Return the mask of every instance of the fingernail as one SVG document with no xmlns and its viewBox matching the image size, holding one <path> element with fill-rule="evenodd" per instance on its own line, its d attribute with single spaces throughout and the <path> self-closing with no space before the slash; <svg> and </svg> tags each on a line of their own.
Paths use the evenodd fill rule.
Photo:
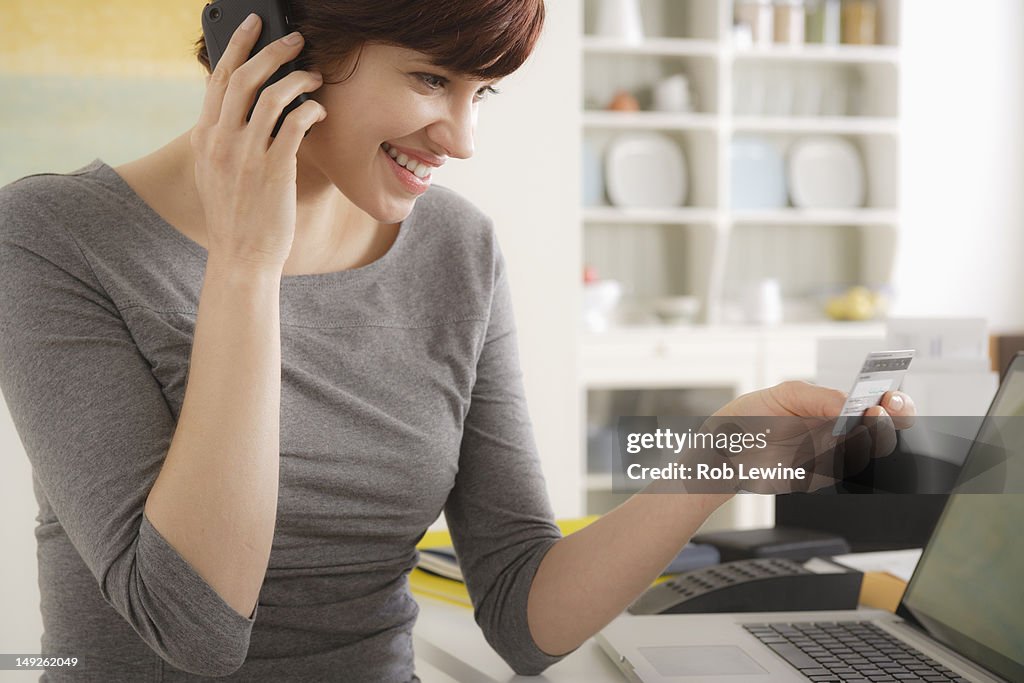
<svg viewBox="0 0 1024 683">
<path fill-rule="evenodd" d="M 889 402 L 890 408 L 899 411 L 904 407 L 904 401 L 902 397 L 898 395 L 893 395 Z"/>
<path fill-rule="evenodd" d="M 300 32 L 294 32 L 289 34 L 283 38 L 283 42 L 290 45 L 297 45 L 302 39 Z"/>
<path fill-rule="evenodd" d="M 240 27 L 246 30 L 254 28 L 256 24 L 258 19 L 258 15 L 254 13 L 250 13 L 242 23 Z"/>
</svg>

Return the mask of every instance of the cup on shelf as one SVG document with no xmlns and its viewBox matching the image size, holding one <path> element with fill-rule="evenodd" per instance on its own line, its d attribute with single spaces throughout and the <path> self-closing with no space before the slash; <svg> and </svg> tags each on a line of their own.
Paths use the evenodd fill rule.
<svg viewBox="0 0 1024 683">
<path fill-rule="evenodd" d="M 776 325 L 781 323 L 783 318 L 783 312 L 781 288 L 779 281 L 774 278 L 766 278 L 747 286 L 744 299 L 746 318 L 749 323 L 768 325 Z"/>
<path fill-rule="evenodd" d="M 641 43 L 644 38 L 643 22 L 640 4 L 640 0 L 599 0 L 597 7 L 597 16 L 595 30 L 595 34 L 602 37 L 618 39 L 628 43 Z"/>
<path fill-rule="evenodd" d="M 612 325 L 612 314 L 621 299 L 623 289 L 621 284 L 614 280 L 598 280 L 584 284 L 583 295 L 583 325 L 589 332 L 604 332 Z"/>
<path fill-rule="evenodd" d="M 874 45 L 877 41 L 877 20 L 878 6 L 876 0 L 845 0 L 842 4 L 842 42 L 846 44 L 863 45 Z"/>
<path fill-rule="evenodd" d="M 841 0 L 807 0 L 806 13 L 805 39 L 807 43 L 815 43 L 829 45 L 836 45 L 840 43 L 841 11 Z"/>
<path fill-rule="evenodd" d="M 775 44 L 802 45 L 805 40 L 805 0 L 775 0 L 774 11 L 774 40 Z"/>
<path fill-rule="evenodd" d="M 774 38 L 774 16 L 772 0 L 736 0 L 734 12 L 734 20 L 736 24 L 749 25 L 753 44 L 758 45 L 770 45 Z"/>
<path fill-rule="evenodd" d="M 752 48 L 754 43 L 752 27 L 748 24 L 744 23 L 734 23 L 732 34 L 733 44 L 736 49 L 742 50 Z"/>
<path fill-rule="evenodd" d="M 669 112 L 689 112 L 694 110 L 694 104 L 688 77 L 680 72 L 663 79 L 654 85 L 652 91 L 652 102 L 654 111 Z"/>
</svg>

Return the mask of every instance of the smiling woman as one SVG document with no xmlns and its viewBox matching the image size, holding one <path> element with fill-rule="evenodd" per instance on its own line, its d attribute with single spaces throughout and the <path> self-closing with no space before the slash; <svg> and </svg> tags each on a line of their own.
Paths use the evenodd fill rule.
<svg viewBox="0 0 1024 683">
<path fill-rule="evenodd" d="M 19 179 L 0 192 L 0 385 L 34 471 L 40 523 L 37 533 L 44 652 L 79 654 L 75 675 L 107 681 L 192 680 L 213 675 L 248 681 L 415 681 L 411 633 L 417 610 L 405 577 L 416 561 L 415 543 L 444 510 L 485 636 L 517 672 L 537 673 L 560 657 L 543 651 L 531 636 L 526 604 L 538 564 L 560 537 L 544 487 L 523 390 L 506 267 L 489 218 L 455 192 L 432 184 L 432 171 L 450 159 L 470 157 L 480 102 L 530 55 L 545 17 L 541 0 L 430 3 L 408 0 L 292 2 L 289 13 L 299 32 L 248 57 L 262 29 L 258 16 L 236 30 L 210 78 L 196 125 L 153 152 L 115 168 L 99 159 L 69 174 L 45 173 Z M 283 64 L 298 59 L 302 67 L 256 95 L 259 86 Z M 275 138 L 269 135 L 284 106 L 302 92 L 311 100 L 290 111 Z M 42 680 L 62 680 L 55 669 Z"/>
<path fill-rule="evenodd" d="M 334 155 L 340 150 L 350 151 L 353 163 L 370 163 L 366 154 L 376 154 L 376 147 L 382 147 L 397 164 L 384 163 L 412 197 L 424 193 L 429 186 L 430 171 L 444 163 L 444 156 L 467 158 L 472 154 L 476 112 L 472 105 L 497 92 L 492 83 L 518 69 L 534 49 L 544 21 L 543 0 L 460 0 L 427 9 L 421 1 L 394 2 L 383 12 L 379 2 L 368 0 L 341 3 L 321 0 L 300 0 L 289 4 L 290 22 L 303 35 L 306 42 L 298 63 L 324 74 L 324 87 L 312 97 L 322 102 L 338 123 L 319 127 L 329 129 L 316 138 L 330 137 L 324 145 L 306 145 L 304 150 L 328 148 Z M 431 144 L 385 139 L 372 147 L 353 146 L 345 133 L 362 130 L 357 117 L 378 117 L 382 111 L 406 111 L 405 120 L 377 120 L 382 135 L 389 129 L 423 130 L 425 120 L 439 118 L 441 106 L 464 106 L 466 110 L 452 113 L 463 118 L 461 130 L 440 131 Z M 329 173 L 333 181 L 349 197 L 372 213 L 366 204 L 373 202 L 366 187 L 357 187 L 358 174 Z M 393 219 L 409 209 L 408 197 L 377 208 Z M 211 62 L 203 36 L 196 43 L 197 58 L 209 71 Z M 476 93 L 465 105 L 456 101 L 467 89 Z M 434 95 L 432 103 L 410 96 L 414 93 Z M 344 162 L 333 157 L 331 165 L 338 167 Z"/>
</svg>

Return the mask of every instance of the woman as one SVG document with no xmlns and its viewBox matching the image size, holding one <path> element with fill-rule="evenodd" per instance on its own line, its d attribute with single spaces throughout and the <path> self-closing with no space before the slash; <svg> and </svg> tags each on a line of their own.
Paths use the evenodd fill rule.
<svg viewBox="0 0 1024 683">
<path fill-rule="evenodd" d="M 523 396 L 507 277 L 491 224 L 476 208 L 449 190 L 430 186 L 430 172 L 451 157 L 469 158 L 479 101 L 528 57 L 542 27 L 542 0 L 450 0 L 446 3 L 294 0 L 290 16 L 302 35 L 277 42 L 246 61 L 260 31 L 258 18 L 240 28 L 209 79 L 200 119 L 192 129 L 151 154 L 115 169 L 98 160 L 74 173 L 27 177 L 0 190 L 0 384 L 32 464 L 40 513 L 37 533 L 45 652 L 78 655 L 76 670 L 50 670 L 44 680 L 185 681 L 208 675 L 248 681 L 416 681 L 410 633 L 417 611 L 405 577 L 416 561 L 415 542 L 444 510 L 481 626 L 489 641 L 518 673 L 539 673 L 600 629 L 644 589 L 727 494 L 636 497 L 585 530 L 563 539 L 552 521 Z M 739 398 L 723 414 L 836 415 L 843 394 L 796 383 Z M 248 123 L 245 116 L 261 82 L 302 50 L 312 70 L 295 72 L 263 92 Z M 313 98 L 290 113 L 275 139 L 269 133 L 285 105 L 304 91 Z"/>
</svg>

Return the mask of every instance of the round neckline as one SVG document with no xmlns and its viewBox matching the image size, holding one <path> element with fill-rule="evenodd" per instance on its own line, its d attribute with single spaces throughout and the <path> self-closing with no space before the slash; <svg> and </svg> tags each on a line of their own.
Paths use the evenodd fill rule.
<svg viewBox="0 0 1024 683">
<path fill-rule="evenodd" d="M 404 237 L 411 227 L 411 222 L 416 212 L 416 204 L 412 211 L 399 225 L 398 234 L 389 249 L 382 255 L 372 262 L 359 267 L 321 273 L 281 275 L 281 286 L 292 285 L 302 286 L 331 284 L 374 273 L 385 268 L 397 257 L 396 253 L 405 241 Z M 208 250 L 200 244 L 170 224 L 132 188 L 116 170 L 100 158 L 96 158 L 93 163 L 118 186 L 142 214 L 163 233 L 167 234 L 201 259 L 205 263 L 208 257 Z"/>
</svg>

